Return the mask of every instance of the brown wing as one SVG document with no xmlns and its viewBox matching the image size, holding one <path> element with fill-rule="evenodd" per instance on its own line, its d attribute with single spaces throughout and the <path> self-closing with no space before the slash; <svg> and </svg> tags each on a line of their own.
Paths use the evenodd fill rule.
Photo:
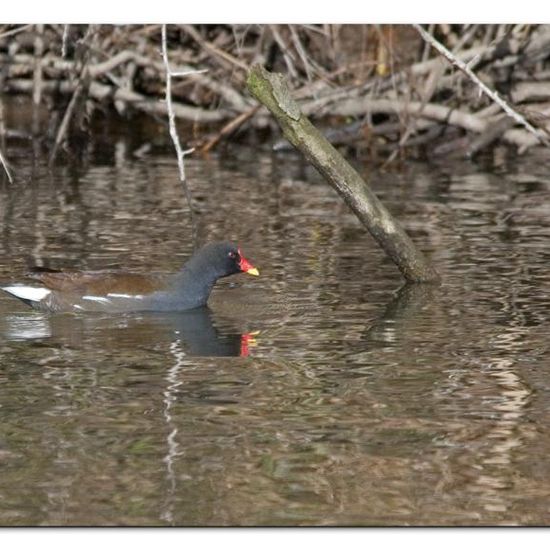
<svg viewBox="0 0 550 550">
<path fill-rule="evenodd" d="M 165 277 L 159 276 L 147 276 L 133 273 L 114 271 L 66 271 L 62 272 L 48 271 L 29 272 L 28 277 L 41 282 L 49 289 L 57 291 L 100 296 L 110 293 L 133 294 L 147 294 L 163 288 L 166 281 Z"/>
</svg>

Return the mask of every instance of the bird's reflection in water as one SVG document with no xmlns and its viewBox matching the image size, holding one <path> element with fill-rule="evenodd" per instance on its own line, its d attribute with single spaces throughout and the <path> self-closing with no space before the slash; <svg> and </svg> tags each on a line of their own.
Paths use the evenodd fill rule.
<svg viewBox="0 0 550 550">
<path fill-rule="evenodd" d="M 158 347 L 177 342 L 187 356 L 249 356 L 251 348 L 255 345 L 255 333 L 245 331 L 235 325 L 230 319 L 216 318 L 209 308 L 200 308 L 194 310 L 178 313 L 162 313 L 132 314 L 107 317 L 100 315 L 79 316 L 70 314 L 49 315 L 36 312 L 13 312 L 0 317 L 0 338 L 5 341 L 40 340 L 53 341 L 58 344 L 76 347 L 94 345 L 103 350 L 132 347 L 147 348 Z"/>
<path fill-rule="evenodd" d="M 207 308 L 199 308 L 188 312 L 165 314 L 161 316 L 154 316 L 154 322 L 159 323 L 178 338 L 186 354 L 192 356 L 238 356 L 245 357 L 249 355 L 251 347 L 254 343 L 254 334 L 249 332 L 240 332 L 236 327 L 232 326 L 230 320 L 215 319 L 211 311 Z M 151 315 L 147 316 L 150 322 Z"/>
</svg>

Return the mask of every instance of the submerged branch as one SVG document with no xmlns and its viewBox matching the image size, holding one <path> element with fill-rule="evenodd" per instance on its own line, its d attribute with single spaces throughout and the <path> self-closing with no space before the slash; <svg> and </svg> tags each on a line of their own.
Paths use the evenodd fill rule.
<svg viewBox="0 0 550 550">
<path fill-rule="evenodd" d="M 261 66 L 254 66 L 248 74 L 247 85 L 252 95 L 268 108 L 281 127 L 285 136 L 327 180 L 340 195 L 383 249 L 399 268 L 407 281 L 414 282 L 434 282 L 439 280 L 438 274 L 414 244 L 401 226 L 393 217 L 358 173 L 310 122 L 293 99 L 284 77 L 276 73 L 270 73 Z"/>
</svg>

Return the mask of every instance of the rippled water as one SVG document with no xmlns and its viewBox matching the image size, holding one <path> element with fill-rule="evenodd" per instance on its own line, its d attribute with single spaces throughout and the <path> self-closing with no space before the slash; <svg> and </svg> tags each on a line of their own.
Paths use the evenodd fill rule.
<svg viewBox="0 0 550 550">
<path fill-rule="evenodd" d="M 187 174 L 193 190 L 201 241 L 233 237 L 261 271 L 261 278 L 236 276 L 219 284 L 208 311 L 179 315 L 44 315 L 2 294 L 0 309 L 0 525 L 459 525 L 548 524 L 550 504 L 550 355 L 547 341 L 549 311 L 550 159 L 533 157 L 436 166 L 411 163 L 398 172 L 369 174 L 376 191 L 442 272 L 443 286 L 402 287 L 400 275 L 326 184 L 294 154 L 271 155 L 235 148 L 225 155 L 188 160 Z M 79 170 L 58 166 L 52 172 L 22 157 L 15 160 L 20 183 L 0 188 L 0 281 L 16 281 L 30 264 L 91 269 L 122 266 L 138 271 L 176 271 L 192 250 L 192 232 L 172 155 L 135 158 L 119 144 L 113 156 Z"/>
</svg>

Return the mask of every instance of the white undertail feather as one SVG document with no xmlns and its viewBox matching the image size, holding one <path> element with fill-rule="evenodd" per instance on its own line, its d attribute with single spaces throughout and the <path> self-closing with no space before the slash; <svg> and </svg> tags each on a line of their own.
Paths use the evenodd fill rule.
<svg viewBox="0 0 550 550">
<path fill-rule="evenodd" d="M 103 303 L 109 303 L 110 301 L 108 298 L 100 296 L 87 295 L 82 297 L 83 300 L 88 300 Z"/>
<path fill-rule="evenodd" d="M 22 285 L 16 285 L 12 286 L 0 287 L 5 291 L 10 294 L 21 299 L 26 300 L 33 302 L 39 302 L 48 296 L 52 291 L 48 289 L 43 287 L 33 287 Z"/>
</svg>

